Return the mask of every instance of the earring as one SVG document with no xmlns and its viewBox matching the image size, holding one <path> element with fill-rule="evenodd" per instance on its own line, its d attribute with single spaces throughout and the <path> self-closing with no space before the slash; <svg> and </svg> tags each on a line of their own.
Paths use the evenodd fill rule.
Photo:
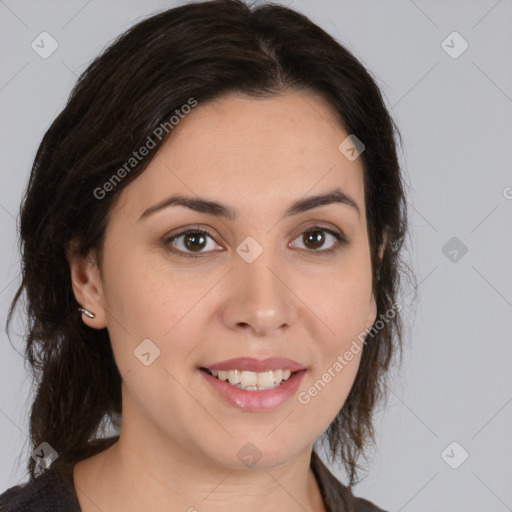
<svg viewBox="0 0 512 512">
<path fill-rule="evenodd" d="M 84 313 L 90 318 L 95 318 L 95 314 L 86 309 L 79 307 L 78 310 Z"/>
</svg>

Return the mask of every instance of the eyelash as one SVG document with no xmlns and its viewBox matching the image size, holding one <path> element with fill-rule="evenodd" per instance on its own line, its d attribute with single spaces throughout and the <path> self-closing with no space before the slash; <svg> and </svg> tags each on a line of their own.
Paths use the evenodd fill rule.
<svg viewBox="0 0 512 512">
<path fill-rule="evenodd" d="M 328 256 L 335 253 L 348 244 L 348 240 L 339 233 L 330 229 L 320 226 L 314 226 L 302 232 L 301 235 L 307 233 L 322 231 L 329 233 L 337 240 L 332 248 L 323 250 L 308 250 L 300 249 L 304 252 L 316 254 L 317 253 L 322 256 Z M 200 258 L 203 253 L 195 253 L 197 254 L 190 253 L 174 248 L 171 244 L 172 242 L 182 236 L 189 234 L 203 234 L 208 236 L 213 239 L 214 239 L 211 233 L 203 229 L 188 229 L 176 234 L 169 238 L 164 239 L 164 245 L 169 252 L 188 258 Z"/>
</svg>

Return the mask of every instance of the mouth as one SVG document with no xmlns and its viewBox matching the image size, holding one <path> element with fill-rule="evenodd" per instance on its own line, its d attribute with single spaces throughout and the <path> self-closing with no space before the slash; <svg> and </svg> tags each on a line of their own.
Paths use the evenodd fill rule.
<svg viewBox="0 0 512 512">
<path fill-rule="evenodd" d="M 283 405 L 295 395 L 307 372 L 305 368 L 296 370 L 284 369 L 278 369 L 256 372 L 231 368 L 227 370 L 220 370 L 204 367 L 198 367 L 198 371 L 209 385 L 217 397 L 221 398 L 223 402 L 246 412 L 257 412 L 270 411 Z"/>
<path fill-rule="evenodd" d="M 214 370 L 201 366 L 200 370 L 208 374 L 216 379 L 224 382 L 236 388 L 251 391 L 262 391 L 277 388 L 290 379 L 296 374 L 306 370 L 297 370 L 283 369 L 269 370 L 261 372 L 256 372 L 236 369 L 222 370 Z"/>
</svg>

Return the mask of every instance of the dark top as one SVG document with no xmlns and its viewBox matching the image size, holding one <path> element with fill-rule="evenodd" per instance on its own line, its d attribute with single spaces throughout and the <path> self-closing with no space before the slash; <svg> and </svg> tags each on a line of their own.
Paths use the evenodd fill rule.
<svg viewBox="0 0 512 512">
<path fill-rule="evenodd" d="M 0 512 L 81 512 L 78 500 L 73 483 L 72 471 L 65 476 L 60 477 L 50 468 L 35 478 L 24 483 L 10 488 L 0 495 Z M 313 449 L 311 460 L 311 467 L 317 480 L 325 505 L 327 512 L 386 512 L 369 501 L 362 498 L 355 497 L 349 489 L 340 483 L 325 465 Z"/>
</svg>

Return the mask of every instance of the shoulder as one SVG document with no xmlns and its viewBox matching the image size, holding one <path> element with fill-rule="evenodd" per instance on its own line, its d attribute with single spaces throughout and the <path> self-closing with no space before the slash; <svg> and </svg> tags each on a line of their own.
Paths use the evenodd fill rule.
<svg viewBox="0 0 512 512">
<path fill-rule="evenodd" d="M 363 498 L 359 498 L 352 495 L 353 497 L 353 508 L 354 512 L 388 512 L 380 508 L 373 503 Z"/>
<path fill-rule="evenodd" d="M 80 512 L 73 485 L 71 481 L 59 476 L 50 470 L 46 470 L 45 472 L 33 479 L 6 489 L 0 496 L 0 512 Z"/>
<path fill-rule="evenodd" d="M 312 451 L 311 466 L 317 479 L 326 506 L 327 512 L 332 512 L 340 510 L 351 512 L 387 512 L 373 503 L 363 498 L 355 496 L 350 489 L 342 484 L 329 470 L 315 451 Z"/>
</svg>

